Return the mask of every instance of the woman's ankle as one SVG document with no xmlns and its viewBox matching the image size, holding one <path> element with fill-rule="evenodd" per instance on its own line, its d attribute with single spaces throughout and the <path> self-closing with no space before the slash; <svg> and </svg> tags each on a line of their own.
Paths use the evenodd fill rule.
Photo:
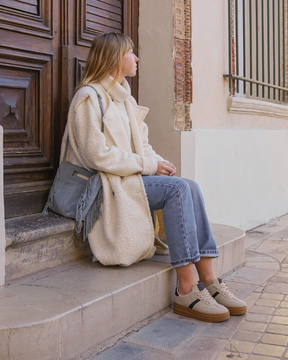
<svg viewBox="0 0 288 360">
<path fill-rule="evenodd" d="M 191 292 L 193 287 L 198 284 L 197 283 L 197 281 L 194 285 L 194 283 L 188 284 L 190 285 L 186 284 L 185 284 L 181 286 L 179 283 L 178 288 L 178 293 L 181 295 L 185 295 Z"/>
</svg>

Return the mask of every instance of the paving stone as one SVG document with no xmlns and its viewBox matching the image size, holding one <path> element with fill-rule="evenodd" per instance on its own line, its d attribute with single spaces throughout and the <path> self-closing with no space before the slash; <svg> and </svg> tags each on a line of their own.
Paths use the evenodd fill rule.
<svg viewBox="0 0 288 360">
<path fill-rule="evenodd" d="M 246 261 L 245 263 L 245 267 L 248 268 L 266 269 L 275 270 L 279 270 L 279 264 L 277 261 L 273 262 L 264 262 L 250 261 Z"/>
<path fill-rule="evenodd" d="M 256 355 L 251 355 L 249 358 L 249 360 L 275 360 L 275 357 L 271 357 Z"/>
<path fill-rule="evenodd" d="M 271 322 L 274 323 L 286 325 L 288 325 L 288 318 L 283 316 L 276 316 L 272 317 L 272 318 Z"/>
<path fill-rule="evenodd" d="M 286 298 L 283 300 L 288 301 L 288 295 L 284 297 Z"/>
<path fill-rule="evenodd" d="M 128 344 L 122 343 L 106 351 L 99 355 L 92 358 L 90 359 L 93 360 L 142 360 L 146 359 L 163 360 L 171 358 L 166 356 L 168 355 L 166 354 L 156 354 L 152 352 L 152 353 L 148 351 L 144 348 L 138 347 Z M 151 355 L 154 357 L 149 357 L 149 355 Z"/>
<path fill-rule="evenodd" d="M 250 353 L 254 347 L 254 343 L 250 342 L 235 340 L 231 340 L 226 346 L 225 348 L 232 352 L 241 353 Z"/>
<path fill-rule="evenodd" d="M 247 341 L 251 341 L 256 342 L 259 338 L 262 333 L 261 332 L 247 331 L 236 331 L 232 338 L 236 340 Z"/>
<path fill-rule="evenodd" d="M 281 302 L 277 300 L 265 299 L 264 299 L 261 298 L 256 301 L 256 305 L 263 306 L 274 307 L 278 307 L 280 303 Z"/>
<path fill-rule="evenodd" d="M 167 318 L 161 318 L 143 328 L 138 332 L 134 333 L 124 340 L 124 341 L 136 346 L 141 346 L 149 349 L 158 350 L 171 355 L 175 354 L 188 342 L 198 333 L 204 328 L 201 325 Z"/>
<path fill-rule="evenodd" d="M 288 316 L 288 309 L 279 309 L 275 311 L 274 315 L 277 316 Z"/>
<path fill-rule="evenodd" d="M 256 244 L 260 245 L 260 244 L 263 240 L 258 238 L 248 237 L 246 235 L 245 244 L 245 248 L 248 249 L 252 246 Z"/>
<path fill-rule="evenodd" d="M 288 278 L 286 277 L 284 277 L 276 275 L 276 276 L 270 279 L 271 282 L 274 282 L 286 284 L 288 283 Z"/>
<path fill-rule="evenodd" d="M 215 358 L 215 354 L 218 354 L 223 348 L 225 346 L 226 340 L 213 339 L 202 336 L 196 336 L 195 340 L 189 344 L 189 346 L 184 348 L 182 352 L 177 353 L 177 359 L 182 360 L 197 360 L 210 360 Z"/>
<path fill-rule="evenodd" d="M 275 300 L 282 300 L 284 296 L 285 295 L 280 294 L 264 293 L 262 294 L 261 294 L 260 298 L 264 299 Z"/>
<path fill-rule="evenodd" d="M 256 229 L 254 230 L 249 231 L 246 233 L 246 237 L 248 238 L 250 237 L 263 239 L 267 238 L 267 237 L 272 234 L 270 232 L 266 230 L 267 231 L 263 230 L 258 230 L 258 227 L 256 231 Z"/>
<path fill-rule="evenodd" d="M 288 301 L 282 301 L 280 305 L 280 307 L 284 308 L 288 308 Z"/>
<path fill-rule="evenodd" d="M 226 360 L 230 358 L 234 359 L 235 357 L 235 360 L 237 359 L 242 360 L 242 359 L 245 360 L 247 359 L 247 355 L 245 354 L 236 353 L 230 352 L 224 351 L 226 352 L 223 352 L 218 356 L 216 360 Z"/>
<path fill-rule="evenodd" d="M 195 324 L 199 324 L 203 330 L 202 331 L 202 332 L 205 331 L 205 328 L 209 327 L 211 324 L 207 322 L 204 322 L 199 320 L 193 319 L 189 317 L 183 316 L 177 314 L 172 311 L 170 311 L 163 316 L 166 318 L 168 318 L 178 320 L 185 322 L 187 322 Z"/>
<path fill-rule="evenodd" d="M 274 224 L 269 224 L 271 225 L 266 224 L 265 225 L 258 227 L 257 226 L 257 231 L 261 232 L 265 232 L 272 233 L 272 234 L 280 232 L 287 229 L 285 228 L 287 227 Z"/>
<path fill-rule="evenodd" d="M 265 292 L 268 293 L 273 293 L 286 294 L 284 295 L 288 294 L 288 288 L 287 284 L 281 283 L 269 282 L 265 289 Z"/>
<path fill-rule="evenodd" d="M 288 272 L 283 272 L 281 271 L 277 273 L 276 276 L 279 277 L 286 277 L 287 279 L 288 275 Z"/>
<path fill-rule="evenodd" d="M 268 333 L 264 334 L 261 340 L 262 343 L 264 343 L 276 345 L 281 345 L 286 346 L 288 342 L 288 340 L 287 336 L 283 335 L 276 334 L 278 335 L 272 334 L 266 334 Z"/>
<path fill-rule="evenodd" d="M 288 335 L 288 326 L 279 324 L 270 324 L 272 323 L 268 324 L 266 332 L 269 333 L 275 334 L 279 334 Z"/>
<path fill-rule="evenodd" d="M 256 344 L 256 345 L 253 351 L 256 354 L 270 356 L 276 356 L 281 357 L 285 349 L 285 347 L 272 345 L 264 344 Z"/>
<path fill-rule="evenodd" d="M 252 309 L 252 305 L 253 307 L 255 303 L 258 299 L 260 295 L 260 293 L 258 293 L 254 291 L 254 292 L 249 295 L 244 299 L 247 305 L 248 312 L 251 307 Z"/>
<path fill-rule="evenodd" d="M 261 269 L 256 269 L 243 267 L 239 269 L 230 275 L 225 278 L 225 280 L 243 283 L 252 284 L 263 285 L 264 282 L 268 280 L 277 273 L 275 272 L 277 271 Z"/>
<path fill-rule="evenodd" d="M 277 233 L 275 233 L 270 236 L 269 237 L 269 241 L 272 238 L 282 239 L 285 240 L 283 239 L 288 239 L 288 232 L 287 228 L 285 229 L 284 229 L 281 231 Z"/>
<path fill-rule="evenodd" d="M 215 323 L 211 324 L 208 328 L 205 329 L 205 336 L 213 337 L 221 339 L 229 339 L 231 335 L 236 329 L 243 320 L 243 316 L 233 316 L 227 321 L 219 323 Z"/>
<path fill-rule="evenodd" d="M 236 296 L 241 299 L 244 299 L 253 292 L 254 292 L 258 285 L 241 283 L 232 281 L 227 281 L 225 278 L 225 283 L 228 287 L 231 292 Z"/>
<path fill-rule="evenodd" d="M 288 358 L 288 349 L 285 355 L 285 358 Z"/>
<path fill-rule="evenodd" d="M 238 329 L 241 330 L 249 331 L 262 332 L 264 331 L 266 327 L 266 323 L 257 323 L 244 320 L 240 325 Z M 287 328 L 288 330 L 288 327 Z"/>
<path fill-rule="evenodd" d="M 248 313 L 245 318 L 246 322 L 247 321 L 257 322 L 268 323 L 271 317 L 270 315 L 262 314 L 256 314 Z"/>
<path fill-rule="evenodd" d="M 271 307 L 268 307 L 255 305 L 249 310 L 249 312 L 259 314 L 267 314 L 271 315 L 275 310 L 275 309 Z"/>
<path fill-rule="evenodd" d="M 260 293 L 262 293 L 264 289 L 264 287 L 262 286 L 260 287 L 259 287 L 255 290 L 253 291 Z"/>
</svg>

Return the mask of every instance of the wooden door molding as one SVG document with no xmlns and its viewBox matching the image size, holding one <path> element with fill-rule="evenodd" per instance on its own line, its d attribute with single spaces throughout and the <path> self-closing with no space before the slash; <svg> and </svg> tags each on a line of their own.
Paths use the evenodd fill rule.
<svg viewBox="0 0 288 360">
<path fill-rule="evenodd" d="M 33 3 L 28 4 L 27 1 L 17 0 L 2 0 L 0 7 L 0 28 L 33 35 L 40 37 L 53 38 L 52 25 L 52 0 L 38 0 L 37 3 L 31 4 Z"/>
<path fill-rule="evenodd" d="M 76 44 L 83 46 L 90 47 L 93 40 L 95 36 L 101 33 L 106 32 L 111 32 L 113 31 L 118 32 L 122 31 L 122 0 L 111 0 L 110 3 L 106 2 L 105 3 L 97 0 L 77 0 L 77 8 L 78 10 L 76 27 L 77 25 L 76 34 L 77 32 Z"/>
</svg>

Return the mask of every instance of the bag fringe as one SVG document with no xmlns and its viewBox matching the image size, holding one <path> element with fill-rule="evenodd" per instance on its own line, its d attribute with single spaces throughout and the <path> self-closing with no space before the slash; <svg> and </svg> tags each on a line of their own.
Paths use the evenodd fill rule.
<svg viewBox="0 0 288 360">
<path fill-rule="evenodd" d="M 84 220 L 83 236 L 83 240 L 84 242 L 87 238 L 95 223 L 99 218 L 101 216 L 101 212 L 100 207 L 102 203 L 103 199 L 103 188 L 102 185 L 96 197 L 87 214 Z"/>
</svg>

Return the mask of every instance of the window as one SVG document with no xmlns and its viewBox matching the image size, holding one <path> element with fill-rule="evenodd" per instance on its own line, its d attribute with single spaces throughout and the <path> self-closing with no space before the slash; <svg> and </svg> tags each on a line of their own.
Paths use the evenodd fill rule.
<svg viewBox="0 0 288 360">
<path fill-rule="evenodd" d="M 223 76 L 229 78 L 229 87 L 231 95 L 281 103 L 288 103 L 288 46 L 287 42 L 288 14 L 287 10 L 288 4 L 288 0 L 228 0 L 229 52 L 229 73 Z"/>
</svg>

